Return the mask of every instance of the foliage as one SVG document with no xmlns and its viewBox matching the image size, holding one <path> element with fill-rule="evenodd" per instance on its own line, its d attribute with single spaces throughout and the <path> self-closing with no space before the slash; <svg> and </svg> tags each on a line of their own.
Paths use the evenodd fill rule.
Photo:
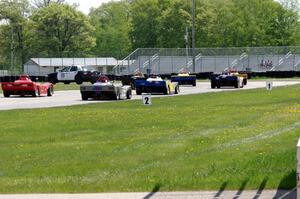
<svg viewBox="0 0 300 199">
<path fill-rule="evenodd" d="M 66 1 L 64 0 L 32 0 L 32 3 L 35 7 L 40 8 L 49 6 L 51 3 L 63 3 Z"/>
<path fill-rule="evenodd" d="M 144 107 L 140 101 L 131 101 L 104 103 L 58 108 L 0 111 L 0 120 L 4 124 L 0 130 L 0 193 L 9 193 L 92 192 L 147 191 L 151 191 L 156 184 L 161 184 L 160 191 L 201 190 L 218 190 L 223 183 L 227 183 L 226 190 L 239 189 L 243 183 L 245 189 L 258 189 L 263 180 L 268 178 L 265 189 L 290 189 L 296 187 L 295 157 L 295 148 L 299 135 L 300 105 L 299 107 L 300 89 L 298 85 L 290 87 L 274 88 L 272 92 L 262 89 L 172 97 L 154 98 L 152 107 Z"/>
<path fill-rule="evenodd" d="M 30 13 L 30 8 L 28 0 L 7 0 L 5 1 L 0 1 L 0 22 L 2 22 L 0 26 L 0 57 L 2 58 L 0 61 L 0 65 L 12 65 L 13 67 L 22 65 L 26 58 L 26 49 L 24 45 L 25 39 L 24 27 L 26 26 L 26 18 Z M 14 59 L 10 59 L 12 54 Z"/>
<path fill-rule="evenodd" d="M 77 11 L 72 7 L 68 5 L 64 4 L 57 4 L 53 3 L 48 6 L 35 11 L 31 17 L 29 22 L 31 30 L 29 34 L 31 35 L 29 40 L 27 41 L 32 51 L 41 55 L 45 55 L 49 57 L 70 57 L 83 56 L 87 52 L 94 46 L 95 42 L 94 38 L 91 35 L 93 28 L 89 22 L 87 17 L 82 13 Z"/>
<path fill-rule="evenodd" d="M 191 19 L 192 21 L 190 14 L 189 5 L 186 1 L 176 0 L 174 1 L 170 1 L 169 6 L 166 6 L 166 8 L 158 19 L 159 19 L 158 33 L 159 33 L 157 37 L 159 47 L 168 48 L 185 47 L 186 42 L 184 38 L 186 27 L 190 28 L 191 24 Z"/>
<path fill-rule="evenodd" d="M 132 28 L 131 36 L 132 38 L 132 44 L 134 49 L 137 48 L 146 47 L 153 48 L 157 46 L 157 40 L 158 34 L 160 34 L 158 31 L 158 27 L 159 21 L 158 21 L 161 11 L 159 8 L 159 3 L 163 1 L 163 0 L 136 0 L 132 2 L 131 6 Z"/>
<path fill-rule="evenodd" d="M 112 56 L 118 59 L 122 59 L 129 54 L 132 49 L 129 33 L 131 29 L 131 25 L 129 17 L 129 4 L 125 0 L 120 2 L 112 2 L 105 4 L 98 8 L 91 11 L 90 16 L 92 25 L 95 27 L 94 35 L 96 39 L 96 46 L 92 49 L 92 53 L 98 56 L 103 57 L 108 57 Z"/>
</svg>

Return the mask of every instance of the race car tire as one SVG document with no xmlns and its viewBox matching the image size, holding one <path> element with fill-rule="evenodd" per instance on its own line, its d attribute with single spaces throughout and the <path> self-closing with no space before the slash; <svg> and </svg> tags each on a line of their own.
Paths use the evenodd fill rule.
<svg viewBox="0 0 300 199">
<path fill-rule="evenodd" d="M 47 90 L 47 96 L 52 96 L 54 93 L 53 87 L 49 87 Z"/>
<path fill-rule="evenodd" d="M 140 89 L 138 88 L 136 88 L 136 93 L 137 95 L 141 95 L 142 93 Z"/>
<path fill-rule="evenodd" d="M 131 99 L 132 95 L 132 91 L 130 90 L 128 90 L 126 94 L 126 97 L 127 99 Z"/>
<path fill-rule="evenodd" d="M 75 76 L 75 81 L 77 85 L 78 83 L 78 85 L 83 83 L 82 78 L 81 80 L 81 76 L 80 78 L 77 74 L 77 76 Z"/>
<path fill-rule="evenodd" d="M 244 79 L 243 82 L 244 85 L 247 85 L 247 79 Z"/>
<path fill-rule="evenodd" d="M 179 87 L 177 85 L 175 88 L 175 94 L 178 94 L 179 92 Z"/>
<path fill-rule="evenodd" d="M 239 81 L 236 81 L 234 85 L 235 88 L 239 88 Z"/>
<path fill-rule="evenodd" d="M 114 95 L 113 93 L 111 99 L 114 100 L 118 100 L 118 95 L 114 93 Z"/>
<path fill-rule="evenodd" d="M 219 82 L 216 84 L 216 86 L 218 89 L 222 87 L 221 86 Z"/>
<path fill-rule="evenodd" d="M 194 81 L 192 85 L 194 88 L 196 85 L 196 81 Z"/>
<path fill-rule="evenodd" d="M 35 91 L 33 91 L 32 96 L 34 97 L 38 97 L 40 95 L 39 88 L 37 86 Z"/>
<path fill-rule="evenodd" d="M 168 88 L 167 86 L 163 92 L 164 95 L 169 95 L 170 94 L 170 90 L 169 85 Z"/>
<path fill-rule="evenodd" d="M 8 91 L 3 91 L 3 94 L 5 98 L 11 97 L 10 96 L 10 92 Z"/>
<path fill-rule="evenodd" d="M 81 96 L 83 101 L 87 101 L 88 100 L 88 96 L 84 93 L 81 93 Z"/>
<path fill-rule="evenodd" d="M 215 89 L 216 86 L 215 83 L 211 82 L 211 88 L 214 89 Z"/>
<path fill-rule="evenodd" d="M 243 88 L 244 86 L 244 82 L 242 82 L 240 88 Z"/>
</svg>

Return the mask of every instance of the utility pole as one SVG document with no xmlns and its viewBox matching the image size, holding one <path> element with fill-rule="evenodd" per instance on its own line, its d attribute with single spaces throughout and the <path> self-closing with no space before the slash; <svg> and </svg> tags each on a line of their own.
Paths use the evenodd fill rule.
<svg viewBox="0 0 300 199">
<path fill-rule="evenodd" d="M 188 65 L 188 54 L 189 44 L 188 43 L 189 39 L 188 35 L 189 33 L 188 32 L 188 28 L 186 25 L 186 32 L 184 37 L 186 44 L 186 67 L 190 67 Z"/>
<path fill-rule="evenodd" d="M 193 0 L 192 5 L 192 49 L 193 65 L 193 71 L 195 74 L 195 0 Z"/>
<path fill-rule="evenodd" d="M 13 64 L 14 60 L 14 34 L 13 25 L 11 28 L 11 47 L 10 45 L 11 49 L 11 61 L 10 72 L 12 72 L 13 71 L 14 63 Z"/>
</svg>

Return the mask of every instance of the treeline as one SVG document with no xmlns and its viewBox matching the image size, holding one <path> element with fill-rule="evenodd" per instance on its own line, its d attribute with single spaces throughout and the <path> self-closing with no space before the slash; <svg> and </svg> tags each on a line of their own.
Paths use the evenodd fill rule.
<svg viewBox="0 0 300 199">
<path fill-rule="evenodd" d="M 187 44 L 191 47 L 192 7 L 192 0 L 130 0 L 112 1 L 90 11 L 89 15 L 85 15 L 76 9 L 76 5 L 68 5 L 62 0 L 0 0 L 0 69 L 6 68 L 12 65 L 21 67 L 30 57 L 74 57 L 111 56 L 121 59 L 137 48 L 183 48 L 187 45 L 184 35 L 188 32 Z M 280 2 L 272 0 L 196 0 L 196 47 L 228 47 L 251 46 L 287 46 L 300 44 L 300 24 L 297 0 L 284 0 Z"/>
</svg>

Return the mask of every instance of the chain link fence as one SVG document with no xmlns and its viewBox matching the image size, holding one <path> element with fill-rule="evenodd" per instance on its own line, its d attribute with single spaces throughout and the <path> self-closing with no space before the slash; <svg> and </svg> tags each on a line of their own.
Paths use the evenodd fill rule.
<svg viewBox="0 0 300 199">
<path fill-rule="evenodd" d="M 250 47 L 228 48 L 199 48 L 195 49 L 195 71 L 193 71 L 192 56 L 192 49 L 188 49 L 178 48 L 174 49 L 170 48 L 143 48 L 137 49 L 128 56 L 112 69 L 115 75 L 125 75 L 132 74 L 136 71 L 140 71 L 144 73 L 163 74 L 177 73 L 181 68 L 186 68 L 191 72 L 199 73 L 202 72 L 211 72 L 220 73 L 226 68 L 231 67 L 241 71 L 257 72 L 276 71 L 300 71 L 300 46 L 287 46 L 283 47 Z"/>
</svg>

